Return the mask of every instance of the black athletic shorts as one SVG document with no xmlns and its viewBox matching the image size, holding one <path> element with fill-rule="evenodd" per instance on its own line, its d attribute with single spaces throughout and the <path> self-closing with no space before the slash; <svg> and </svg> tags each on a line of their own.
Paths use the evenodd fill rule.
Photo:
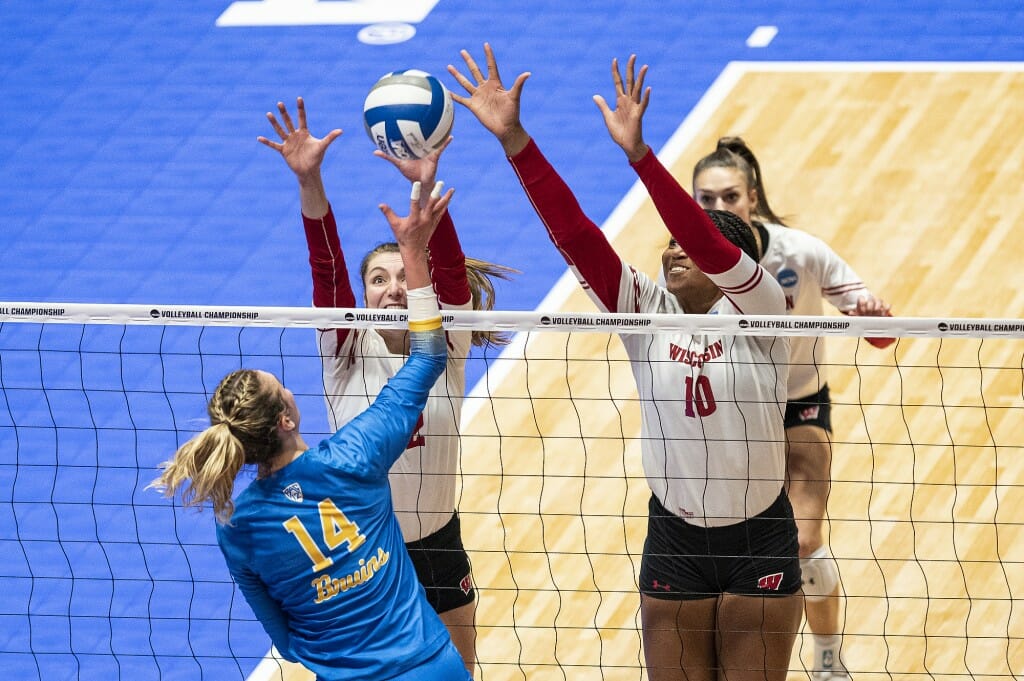
<svg viewBox="0 0 1024 681">
<path fill-rule="evenodd" d="M 829 389 L 826 384 L 819 392 L 808 396 L 789 401 L 786 407 L 784 425 L 786 429 L 801 425 L 811 425 L 820 427 L 832 434 L 831 419 L 831 403 Z"/>
<path fill-rule="evenodd" d="M 426 592 L 427 599 L 436 612 L 440 614 L 473 602 L 475 595 L 469 559 L 462 542 L 459 516 L 456 511 L 448 523 L 438 531 L 427 537 L 405 544 L 419 579 Z"/>
<path fill-rule="evenodd" d="M 649 503 L 649 520 L 640 573 L 640 592 L 648 596 L 669 600 L 691 600 L 715 597 L 723 593 L 757 596 L 783 596 L 796 593 L 801 587 L 797 531 L 790 502 L 784 491 L 768 509 L 748 520 L 728 526 L 706 528 L 691 524 L 667 510 L 653 494 Z"/>
</svg>

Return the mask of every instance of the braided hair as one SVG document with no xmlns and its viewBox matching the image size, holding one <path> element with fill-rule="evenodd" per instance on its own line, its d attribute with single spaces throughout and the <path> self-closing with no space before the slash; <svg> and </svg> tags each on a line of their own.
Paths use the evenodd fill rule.
<svg viewBox="0 0 1024 681">
<path fill-rule="evenodd" d="M 162 464 L 162 474 L 148 486 L 160 490 L 167 497 L 172 497 L 180 490 L 184 506 L 198 506 L 211 501 L 218 522 L 227 523 L 234 509 L 232 498 L 235 477 L 245 464 L 254 464 L 261 476 L 267 474 L 271 462 L 283 449 L 277 431 L 278 420 L 287 407 L 279 392 L 267 391 L 262 384 L 257 370 L 241 369 L 226 376 L 219 384 L 207 407 L 211 425 L 179 448 L 172 459 Z"/>
<path fill-rule="evenodd" d="M 737 246 L 756 262 L 760 260 L 759 249 L 752 228 L 741 218 L 731 212 L 718 210 L 706 210 L 706 212 L 721 233 L 732 243 Z"/>
</svg>

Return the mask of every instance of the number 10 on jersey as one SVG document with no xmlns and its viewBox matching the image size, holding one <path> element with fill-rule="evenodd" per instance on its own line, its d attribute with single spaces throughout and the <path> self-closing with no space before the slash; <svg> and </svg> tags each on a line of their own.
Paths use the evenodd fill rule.
<svg viewBox="0 0 1024 681">
<path fill-rule="evenodd" d="M 699 375 L 695 378 L 691 376 L 685 376 L 685 415 L 691 418 L 708 416 L 716 410 L 716 405 L 709 378 L 704 375 Z"/>
</svg>

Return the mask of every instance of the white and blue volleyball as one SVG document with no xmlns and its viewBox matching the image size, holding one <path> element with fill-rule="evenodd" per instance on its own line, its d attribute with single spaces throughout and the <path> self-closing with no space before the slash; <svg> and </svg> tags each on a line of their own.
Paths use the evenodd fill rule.
<svg viewBox="0 0 1024 681">
<path fill-rule="evenodd" d="M 424 157 L 441 146 L 451 132 L 454 116 L 454 108 L 451 94 L 438 79 L 421 70 L 410 69 L 386 74 L 372 87 L 364 103 L 364 121 L 367 132 L 376 147 L 389 156 L 403 159 Z"/>
</svg>

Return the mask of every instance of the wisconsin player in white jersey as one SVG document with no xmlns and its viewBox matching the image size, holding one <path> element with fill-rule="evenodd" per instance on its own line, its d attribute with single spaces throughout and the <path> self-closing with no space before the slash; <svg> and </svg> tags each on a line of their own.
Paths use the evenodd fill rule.
<svg viewBox="0 0 1024 681">
<path fill-rule="evenodd" d="M 798 526 L 807 620 L 815 641 L 813 676 L 818 681 L 849 676 L 842 653 L 842 629 L 840 625 L 839 572 L 822 534 L 830 483 L 831 443 L 831 410 L 824 339 L 810 336 L 791 337 L 791 361 L 785 426 L 789 445 L 788 488 Z M 779 282 L 785 292 L 787 313 L 799 315 L 823 315 L 823 299 L 845 314 L 868 316 L 889 316 L 890 307 L 871 293 L 854 270 L 821 239 L 785 225 L 769 206 L 759 163 L 745 142 L 739 137 L 725 137 L 719 140 L 716 151 L 697 162 L 693 176 L 694 197 L 705 208 L 732 211 L 754 227 L 763 253 L 759 263 Z M 876 347 L 886 347 L 893 339 L 867 338 Z"/>
<path fill-rule="evenodd" d="M 449 353 L 446 370 L 433 388 L 402 456 L 391 469 L 390 479 L 396 512 L 407 547 L 429 601 L 445 623 L 470 672 L 475 666 L 475 594 L 468 555 L 463 547 L 459 518 L 455 508 L 456 477 L 460 452 L 459 424 L 465 388 L 465 364 L 471 344 L 504 344 L 507 340 L 495 332 L 448 332 Z M 304 228 L 310 254 L 314 306 L 355 308 L 356 297 L 351 287 L 334 216 L 319 172 L 327 148 L 342 132 L 334 129 L 321 140 L 309 134 L 304 101 L 297 99 L 298 124 L 296 128 L 283 102 L 278 104 L 281 122 L 271 113 L 266 114 L 282 142 L 258 139 L 281 154 L 298 179 Z M 402 366 L 408 353 L 408 334 L 402 330 L 364 330 L 344 329 L 319 331 L 325 394 L 331 428 L 340 427 L 365 410 Z M 432 282 L 444 309 L 478 309 L 492 306 L 494 291 L 489 277 L 505 278 L 515 270 L 464 257 L 450 214 L 444 213 L 429 245 Z M 406 309 L 406 273 L 396 243 L 382 243 L 364 257 L 360 269 L 366 307 L 378 309 Z M 409 181 L 419 181 L 427 192 L 433 185 L 442 148 L 423 160 L 390 160 Z"/>
<path fill-rule="evenodd" d="M 655 681 L 737 679 L 785 680 L 802 607 L 796 526 L 784 488 L 785 460 L 783 421 L 789 345 L 785 338 L 708 334 L 660 333 L 651 335 L 622 335 L 641 397 L 643 468 L 653 492 L 640 578 L 644 649 L 649 677 Z M 617 98 L 614 111 L 600 98 L 595 98 L 610 132 L 647 188 L 671 235 L 662 259 L 667 286 L 663 288 L 619 258 L 598 227 L 586 217 L 570 190 L 522 126 L 519 116 L 520 98 L 528 73 L 521 74 L 509 91 L 503 87 L 491 46 L 485 45 L 487 76 L 466 51 L 461 52 L 470 76 L 449 65 L 449 70 L 470 96 L 455 95 L 499 141 L 551 238 L 586 291 L 602 310 L 620 312 L 743 314 L 781 314 L 786 309 L 781 287 L 756 263 L 756 244 L 749 225 L 730 213 L 702 210 L 669 174 L 642 139 L 641 121 L 650 97 L 643 87 L 646 66 L 634 77 L 635 57 L 629 57 L 624 84 L 616 61 L 612 66 Z"/>
<path fill-rule="evenodd" d="M 417 182 L 407 219 L 382 206 L 397 239 L 409 282 L 410 357 L 373 404 L 318 446 L 308 447 L 299 431 L 301 417 L 293 396 L 272 374 L 242 368 L 222 379 L 208 405 L 211 426 L 180 448 L 154 484 L 170 497 L 180 492 L 185 506 L 211 503 L 218 521 L 217 536 L 230 573 L 282 657 L 313 670 L 318 681 L 444 681 L 472 679 L 442 622 L 426 600 L 404 545 L 391 500 L 387 471 L 403 451 L 433 385 L 446 366 L 446 344 L 436 297 L 431 287 L 425 253 L 428 238 L 451 198 L 451 190 L 442 199 L 439 186 L 421 208 Z M 245 465 L 255 466 L 257 477 L 233 502 L 231 496 L 237 475 Z"/>
</svg>

